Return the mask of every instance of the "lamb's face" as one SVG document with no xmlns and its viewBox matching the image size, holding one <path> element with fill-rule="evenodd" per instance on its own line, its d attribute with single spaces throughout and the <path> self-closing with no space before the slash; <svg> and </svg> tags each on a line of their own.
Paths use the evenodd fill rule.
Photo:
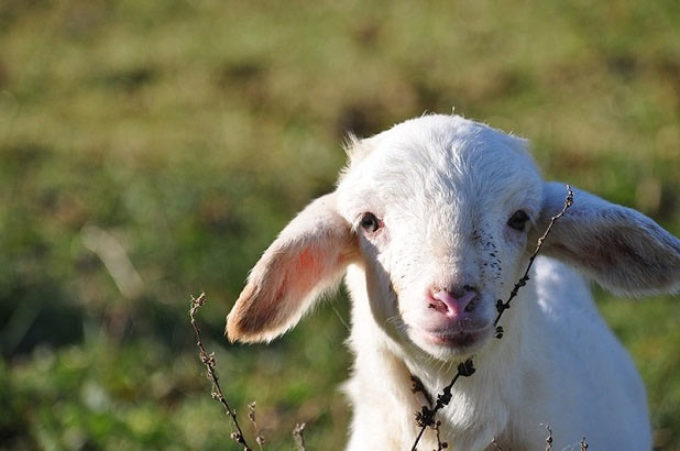
<svg viewBox="0 0 680 451">
<path fill-rule="evenodd" d="M 355 227 L 366 269 L 371 310 L 378 324 L 398 340 L 412 342 L 432 356 L 443 359 L 464 355 L 476 350 L 493 335 L 496 299 L 506 299 L 526 265 L 527 230 L 540 211 L 541 180 L 521 140 L 484 126 L 457 117 L 429 116 L 404 123 L 380 135 L 355 145 L 350 166 L 341 179 L 338 189 L 340 214 Z"/>
</svg>

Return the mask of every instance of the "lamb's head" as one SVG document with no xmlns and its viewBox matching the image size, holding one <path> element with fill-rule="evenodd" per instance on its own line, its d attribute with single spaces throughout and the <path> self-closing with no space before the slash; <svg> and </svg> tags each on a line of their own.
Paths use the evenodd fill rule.
<svg viewBox="0 0 680 451">
<path fill-rule="evenodd" d="M 453 116 L 430 116 L 405 122 L 369 140 L 351 144 L 349 168 L 341 178 L 337 191 L 337 209 L 355 231 L 366 272 L 371 309 L 378 323 L 398 340 L 408 339 L 435 357 L 447 358 L 474 350 L 493 334 L 497 299 L 506 298 L 525 266 L 528 230 L 541 212 L 542 182 L 525 148 L 524 140 L 507 135 L 484 125 Z"/>
<path fill-rule="evenodd" d="M 483 346 L 493 334 L 497 299 L 506 299 L 524 269 L 536 238 L 565 201 L 564 185 L 542 182 L 522 140 L 460 117 L 434 115 L 408 121 L 371 138 L 350 143 L 350 163 L 341 176 L 336 191 L 312 202 L 285 228 L 255 266 L 244 290 L 228 317 L 227 332 L 231 341 L 268 341 L 292 327 L 324 291 L 337 285 L 349 264 L 357 264 L 366 272 L 366 291 L 375 323 L 402 345 L 414 346 L 439 360 L 460 357 Z M 583 191 L 575 190 L 574 205 L 555 227 L 541 251 L 574 264 L 612 290 L 629 294 L 676 290 L 680 285 L 680 242 L 648 218 L 635 211 L 606 202 Z"/>
</svg>

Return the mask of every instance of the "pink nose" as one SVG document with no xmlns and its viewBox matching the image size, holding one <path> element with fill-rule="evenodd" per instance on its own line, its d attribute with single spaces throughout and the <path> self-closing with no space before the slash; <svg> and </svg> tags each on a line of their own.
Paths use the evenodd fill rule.
<svg viewBox="0 0 680 451">
<path fill-rule="evenodd" d="M 471 310 L 472 302 L 477 296 L 477 290 L 471 287 L 466 286 L 464 287 L 449 291 L 447 290 L 439 290 L 430 294 L 429 307 L 434 309 L 452 318 L 460 315 L 462 312 Z"/>
</svg>

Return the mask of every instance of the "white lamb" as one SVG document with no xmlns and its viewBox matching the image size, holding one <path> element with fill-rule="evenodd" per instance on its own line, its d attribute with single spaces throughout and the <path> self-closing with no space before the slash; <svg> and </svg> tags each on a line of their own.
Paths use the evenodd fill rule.
<svg viewBox="0 0 680 451">
<path fill-rule="evenodd" d="M 644 386 L 630 358 L 597 312 L 587 282 L 572 268 L 576 268 L 617 294 L 634 295 L 677 291 L 680 286 L 680 241 L 641 213 L 605 201 L 584 191 L 574 190 L 574 204 L 555 225 L 540 254 L 537 260 L 529 280 L 500 321 L 505 333 L 502 339 L 495 339 L 496 300 L 505 300 L 525 269 L 536 242 L 551 217 L 562 207 L 566 194 L 565 185 L 543 182 L 521 139 L 458 116 L 430 115 L 405 122 L 366 140 L 354 140 L 349 147 L 350 163 L 341 175 L 336 190 L 310 203 L 281 233 L 253 269 L 246 286 L 227 319 L 228 339 L 246 342 L 270 341 L 295 325 L 325 291 L 337 286 L 344 274 L 353 301 L 350 346 L 356 356 L 353 373 L 346 387 L 354 409 L 348 450 L 409 450 L 420 430 L 414 419 L 424 400 L 411 392 L 410 375 L 418 376 L 431 394 L 437 393 L 452 380 L 458 363 L 472 356 L 477 372 L 454 383 L 450 405 L 437 412 L 442 440 L 456 450 L 544 450 L 547 424 L 554 433 L 554 449 L 576 449 L 583 436 L 593 450 L 648 450 L 652 446 Z M 428 428 L 419 444 L 421 450 L 438 448 L 434 430 Z"/>
</svg>

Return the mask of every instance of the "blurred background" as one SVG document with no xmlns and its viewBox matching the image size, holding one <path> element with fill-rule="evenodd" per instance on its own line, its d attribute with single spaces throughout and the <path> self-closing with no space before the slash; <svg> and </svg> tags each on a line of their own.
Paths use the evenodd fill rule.
<svg viewBox="0 0 680 451">
<path fill-rule="evenodd" d="M 296 421 L 306 421 L 309 449 L 342 449 L 350 412 L 336 385 L 347 378 L 350 358 L 342 342 L 347 337 L 348 310 L 343 292 L 328 301 L 290 334 L 268 346 L 230 346 L 223 338 L 224 317 L 242 287 L 247 272 L 280 228 L 313 197 L 330 191 L 345 158 L 340 144 L 348 130 L 365 137 L 422 112 L 456 112 L 529 138 L 546 177 L 565 181 L 646 213 L 676 235 L 680 234 L 680 6 L 675 0 L 635 1 L 536 0 L 501 3 L 483 0 L 346 2 L 173 0 L 1 0 L 0 7 L 0 449 L 236 449 L 220 405 L 211 400 L 188 320 L 189 297 L 205 290 L 209 300 L 198 316 L 209 350 L 215 351 L 222 383 L 247 429 L 246 404 L 256 399 L 258 420 L 272 449 L 293 449 L 291 432 Z M 639 301 L 615 299 L 598 289 L 598 305 L 634 357 L 647 385 L 657 448 L 680 450 L 680 300 L 666 295 Z"/>
</svg>

